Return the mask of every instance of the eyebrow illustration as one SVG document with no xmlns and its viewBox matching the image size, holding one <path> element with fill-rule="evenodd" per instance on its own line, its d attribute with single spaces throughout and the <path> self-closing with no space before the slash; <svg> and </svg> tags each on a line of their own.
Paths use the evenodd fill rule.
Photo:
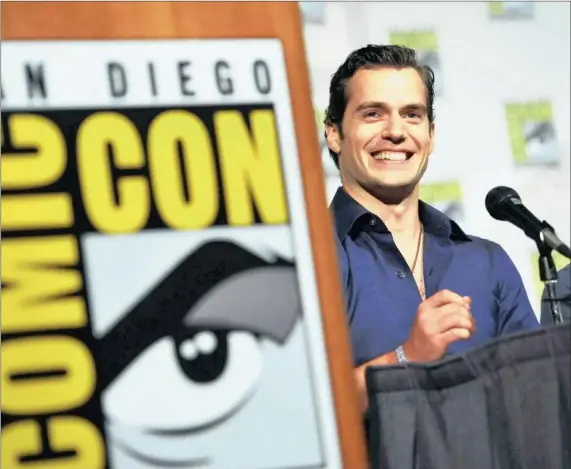
<svg viewBox="0 0 571 469">
<path fill-rule="evenodd" d="M 206 329 L 227 331 L 232 330 L 244 330 L 267 337 L 281 344 L 288 336 L 301 312 L 301 307 L 296 270 L 293 263 L 279 258 L 274 262 L 269 262 L 232 242 L 214 241 L 205 244 L 188 255 L 132 308 L 97 344 L 99 369 L 99 386 L 102 391 L 141 353 L 153 343 L 166 336 L 179 337 Z"/>
</svg>

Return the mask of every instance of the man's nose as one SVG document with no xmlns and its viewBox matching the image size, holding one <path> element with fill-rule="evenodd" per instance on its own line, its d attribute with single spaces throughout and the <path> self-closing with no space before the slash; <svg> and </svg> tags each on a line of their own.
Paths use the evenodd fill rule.
<svg viewBox="0 0 571 469">
<path fill-rule="evenodd" d="M 405 138 L 405 134 L 403 125 L 402 120 L 398 117 L 394 117 L 387 121 L 385 126 L 381 134 L 383 139 L 391 141 L 393 143 L 401 143 Z"/>
</svg>

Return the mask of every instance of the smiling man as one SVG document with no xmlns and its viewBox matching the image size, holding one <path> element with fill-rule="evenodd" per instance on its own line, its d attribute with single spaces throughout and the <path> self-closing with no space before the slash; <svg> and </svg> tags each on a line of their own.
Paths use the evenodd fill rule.
<svg viewBox="0 0 571 469">
<path fill-rule="evenodd" d="M 331 79 L 329 104 L 326 114 L 326 136 L 331 156 L 340 171 L 342 183 L 331 204 L 335 221 L 344 293 L 353 350 L 356 380 L 366 406 L 364 373 L 367 366 L 409 361 L 430 361 L 451 353 L 458 353 L 503 334 L 538 327 L 538 323 L 519 274 L 506 252 L 497 243 L 465 234 L 455 222 L 439 211 L 419 200 L 419 183 L 426 170 L 434 145 L 435 134 L 434 97 L 434 75 L 430 67 L 418 65 L 414 50 L 399 46 L 369 45 L 351 53 Z"/>
</svg>

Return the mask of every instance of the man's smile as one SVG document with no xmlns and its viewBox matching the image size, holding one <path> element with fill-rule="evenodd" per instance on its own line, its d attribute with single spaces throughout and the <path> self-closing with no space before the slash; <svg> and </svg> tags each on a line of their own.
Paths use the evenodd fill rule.
<svg viewBox="0 0 571 469">
<path fill-rule="evenodd" d="M 392 151 L 383 150 L 381 151 L 376 151 L 371 153 L 371 155 L 375 160 L 382 161 L 400 162 L 405 161 L 409 159 L 413 156 L 414 152 L 392 150 Z"/>
</svg>

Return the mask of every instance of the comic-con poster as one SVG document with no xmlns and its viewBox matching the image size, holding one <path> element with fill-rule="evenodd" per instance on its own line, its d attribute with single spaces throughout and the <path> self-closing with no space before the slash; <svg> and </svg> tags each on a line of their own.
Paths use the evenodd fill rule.
<svg viewBox="0 0 571 469">
<path fill-rule="evenodd" d="M 283 53 L 278 40 L 171 40 L 155 41 L 4 42 L 2 46 L 2 349 L 2 469 L 138 469 L 177 468 L 220 469 L 341 468 L 335 420 Z"/>
</svg>

